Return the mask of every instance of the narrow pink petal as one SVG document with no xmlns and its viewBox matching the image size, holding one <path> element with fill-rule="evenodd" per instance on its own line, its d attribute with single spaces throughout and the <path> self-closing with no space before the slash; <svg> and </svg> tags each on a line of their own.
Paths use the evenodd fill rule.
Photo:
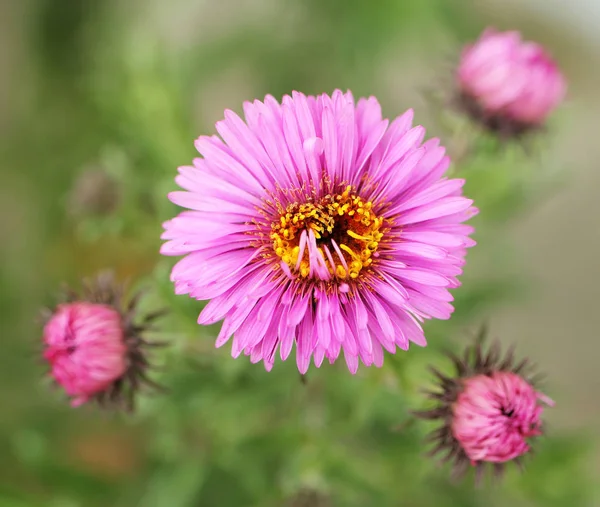
<svg viewBox="0 0 600 507">
<path fill-rule="evenodd" d="M 399 224 L 407 225 L 453 214 L 464 211 L 472 205 L 473 201 L 463 197 L 447 197 L 427 205 L 417 208 L 399 216 L 397 220 Z"/>
</svg>

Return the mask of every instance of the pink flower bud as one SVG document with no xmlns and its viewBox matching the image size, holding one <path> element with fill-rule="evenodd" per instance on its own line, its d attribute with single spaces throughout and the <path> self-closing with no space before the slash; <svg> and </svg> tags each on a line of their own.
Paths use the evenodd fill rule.
<svg viewBox="0 0 600 507">
<path fill-rule="evenodd" d="M 530 377 L 527 359 L 515 364 L 512 350 L 502 358 L 497 342 L 486 353 L 480 341 L 466 350 L 462 358 L 449 354 L 455 365 L 455 374 L 445 375 L 433 369 L 439 381 L 437 389 L 428 393 L 435 402 L 435 406 L 427 410 L 414 413 L 420 418 L 441 421 L 441 426 L 431 433 L 428 439 L 436 444 L 430 455 L 445 454 L 441 461 L 453 461 L 455 477 L 463 475 L 472 464 L 477 470 L 479 479 L 487 463 L 493 463 L 496 474 L 502 474 L 505 463 L 513 461 L 520 465 L 521 457 L 530 451 L 530 439 L 542 434 L 541 416 L 543 409 L 542 403 L 552 406 L 554 402 L 536 390 Z"/>
<path fill-rule="evenodd" d="M 541 422 L 540 417 L 543 409 L 539 402 L 542 397 L 528 382 L 515 373 L 499 371 L 488 375 L 478 375 L 464 380 L 462 389 L 453 407 L 452 433 L 469 459 L 473 462 L 482 461 L 500 463 L 509 461 L 527 453 L 530 449 L 527 439 L 541 434 Z"/>
<path fill-rule="evenodd" d="M 485 120 L 495 125 L 511 122 L 521 129 L 542 125 L 551 111 L 563 100 L 566 90 L 566 83 L 555 62 L 539 44 L 522 41 L 519 32 L 497 32 L 488 28 L 482 35 L 478 41 L 464 49 L 457 73 L 458 82 L 463 97 L 474 102 L 478 113 Z"/>
<path fill-rule="evenodd" d="M 123 299 L 124 287 L 114 283 L 111 273 L 103 273 L 94 280 L 85 282 L 80 294 L 69 291 L 65 302 L 52 311 L 44 327 L 43 338 L 45 349 L 43 355 L 50 367 L 50 375 L 72 400 L 72 406 L 78 406 L 92 399 L 102 404 L 121 405 L 128 410 L 132 409 L 136 392 L 143 384 L 160 387 L 147 377 L 148 361 L 144 352 L 148 346 L 160 344 L 146 341 L 144 334 L 151 329 L 152 321 L 161 315 L 162 311 L 140 316 L 137 311 L 139 293 L 127 301 Z"/>
<path fill-rule="evenodd" d="M 127 348 L 124 341 L 124 333 L 119 312 L 107 305 L 84 302 L 61 304 L 47 323 L 44 329 L 44 341 L 46 345 L 44 356 L 51 366 L 51 375 L 65 390 L 68 395 L 74 398 L 72 402 L 73 406 L 78 406 L 96 394 L 106 390 L 125 373 L 127 366 Z"/>
</svg>

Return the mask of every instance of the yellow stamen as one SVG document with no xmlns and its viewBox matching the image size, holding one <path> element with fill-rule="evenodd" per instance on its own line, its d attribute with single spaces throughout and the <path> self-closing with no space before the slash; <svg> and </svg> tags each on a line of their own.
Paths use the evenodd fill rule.
<svg viewBox="0 0 600 507">
<path fill-rule="evenodd" d="M 363 270 L 373 264 L 373 255 L 377 250 L 386 230 L 384 226 L 385 220 L 373 212 L 374 204 L 352 193 L 352 186 L 347 186 L 341 193 L 326 196 L 316 201 L 290 204 L 272 225 L 270 237 L 273 242 L 273 250 L 276 256 L 288 265 L 291 272 L 305 279 L 310 276 L 311 268 L 308 245 L 305 246 L 301 260 L 299 243 L 303 232 L 312 231 L 317 242 L 317 251 L 333 280 L 357 279 Z M 325 253 L 323 246 L 327 246 L 330 256 Z M 332 241 L 337 244 L 338 249 L 334 248 Z"/>
</svg>

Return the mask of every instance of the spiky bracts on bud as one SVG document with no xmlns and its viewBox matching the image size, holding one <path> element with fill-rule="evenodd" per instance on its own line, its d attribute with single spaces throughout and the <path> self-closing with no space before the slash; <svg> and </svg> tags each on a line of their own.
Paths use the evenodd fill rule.
<svg viewBox="0 0 600 507">
<path fill-rule="evenodd" d="M 512 347 L 503 356 L 499 343 L 495 342 L 486 350 L 484 343 L 486 331 L 483 327 L 473 345 L 467 347 L 462 357 L 448 353 L 456 371 L 450 377 L 434 368 L 430 368 L 437 380 L 439 389 L 426 392 L 435 403 L 435 407 L 414 413 L 418 417 L 430 420 L 439 420 L 442 424 L 427 437 L 427 441 L 435 445 L 427 455 L 434 456 L 440 455 L 442 463 L 451 462 L 453 466 L 453 476 L 458 479 L 466 473 L 470 465 L 475 466 L 477 482 L 481 479 L 488 463 L 492 464 L 495 474 L 501 476 L 507 463 L 512 461 L 521 466 L 522 456 L 531 451 L 527 439 L 541 434 L 542 427 L 540 418 L 543 408 L 540 402 L 553 406 L 552 400 L 535 390 L 534 385 L 537 376 L 533 374 L 533 369 L 528 360 L 516 361 Z"/>
<path fill-rule="evenodd" d="M 477 100 L 463 91 L 458 91 L 450 100 L 449 105 L 455 110 L 469 117 L 475 125 L 478 125 L 482 131 L 486 131 L 492 134 L 498 139 L 503 142 L 507 142 L 511 140 L 523 140 L 525 135 L 537 131 L 542 131 L 543 127 L 538 125 L 523 123 L 505 116 L 492 114 L 485 110 Z"/>
<path fill-rule="evenodd" d="M 146 354 L 148 348 L 164 345 L 158 342 L 149 341 L 143 336 L 153 328 L 153 322 L 165 312 L 161 310 L 140 316 L 137 306 L 142 295 L 139 291 L 130 298 L 126 298 L 125 285 L 116 283 L 111 272 L 104 272 L 92 280 L 85 280 L 80 291 L 65 289 L 61 303 L 53 310 L 46 311 L 46 322 L 44 328 L 44 357 L 51 366 L 50 374 L 72 399 L 72 405 L 77 406 L 94 399 L 101 405 L 118 407 L 129 411 L 133 409 L 136 391 L 144 385 L 160 389 L 159 385 L 148 377 L 147 371 L 150 367 Z"/>
</svg>

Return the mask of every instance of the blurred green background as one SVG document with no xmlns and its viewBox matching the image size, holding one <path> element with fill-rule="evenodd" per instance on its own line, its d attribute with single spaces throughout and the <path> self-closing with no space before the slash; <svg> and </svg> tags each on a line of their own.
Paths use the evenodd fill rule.
<svg viewBox="0 0 600 507">
<path fill-rule="evenodd" d="M 228 0 L 223 2 L 136 0 L 1 0 L 0 5 L 0 317 L 3 352 L 0 361 L 0 507 L 199 507 L 540 506 L 600 506 L 598 444 L 600 437 L 599 313 L 595 307 L 599 290 L 600 220 L 597 126 L 600 47 L 596 29 L 600 14 L 593 0 L 574 3 L 488 0 Z M 210 133 L 226 107 L 240 112 L 242 100 L 291 92 L 329 93 L 336 87 L 353 90 L 354 96 L 377 95 L 388 118 L 412 107 L 431 135 L 439 135 L 459 163 L 454 168 L 468 179 L 467 192 L 483 211 L 476 221 L 478 246 L 470 253 L 463 287 L 455 292 L 457 312 L 450 322 L 428 324 L 429 347 L 387 357 L 383 370 L 362 368 L 354 378 L 340 365 L 309 370 L 307 386 L 300 383 L 294 362 L 277 363 L 272 373 L 212 347 L 216 327 L 205 329 L 195 325 L 201 303 L 174 296 L 167 276 L 173 260 L 158 258 L 160 223 L 177 212 L 164 195 L 174 188 L 175 169 L 195 156 L 193 141 L 200 133 Z M 548 374 L 546 390 L 558 403 L 548 414 L 548 432 L 523 476 L 511 470 L 503 483 L 475 489 L 471 481 L 452 485 L 447 471 L 423 456 L 422 436 L 430 427 L 410 423 L 407 411 L 423 405 L 416 390 L 430 380 L 424 368 L 429 362 L 445 368 L 440 349 L 465 343 L 469 332 L 485 317 L 502 341 L 519 343 L 519 352 L 532 356 Z M 149 289 L 148 308 L 168 304 L 174 311 L 163 322 L 164 335 L 173 345 L 158 357 L 157 378 L 170 389 L 167 396 L 144 396 L 135 417 L 107 413 L 90 406 L 74 409 L 44 379 L 37 311 L 51 304 L 60 281 L 72 282 L 107 267 Z M 474 158 L 461 157 L 472 138 L 468 125 L 444 112 L 424 91 L 446 84 L 461 44 L 473 39 L 486 25 L 523 30 L 525 37 L 541 41 L 556 56 L 570 83 L 570 99 L 529 157 L 517 147 L 501 149 L 488 139 Z"/>
</svg>

